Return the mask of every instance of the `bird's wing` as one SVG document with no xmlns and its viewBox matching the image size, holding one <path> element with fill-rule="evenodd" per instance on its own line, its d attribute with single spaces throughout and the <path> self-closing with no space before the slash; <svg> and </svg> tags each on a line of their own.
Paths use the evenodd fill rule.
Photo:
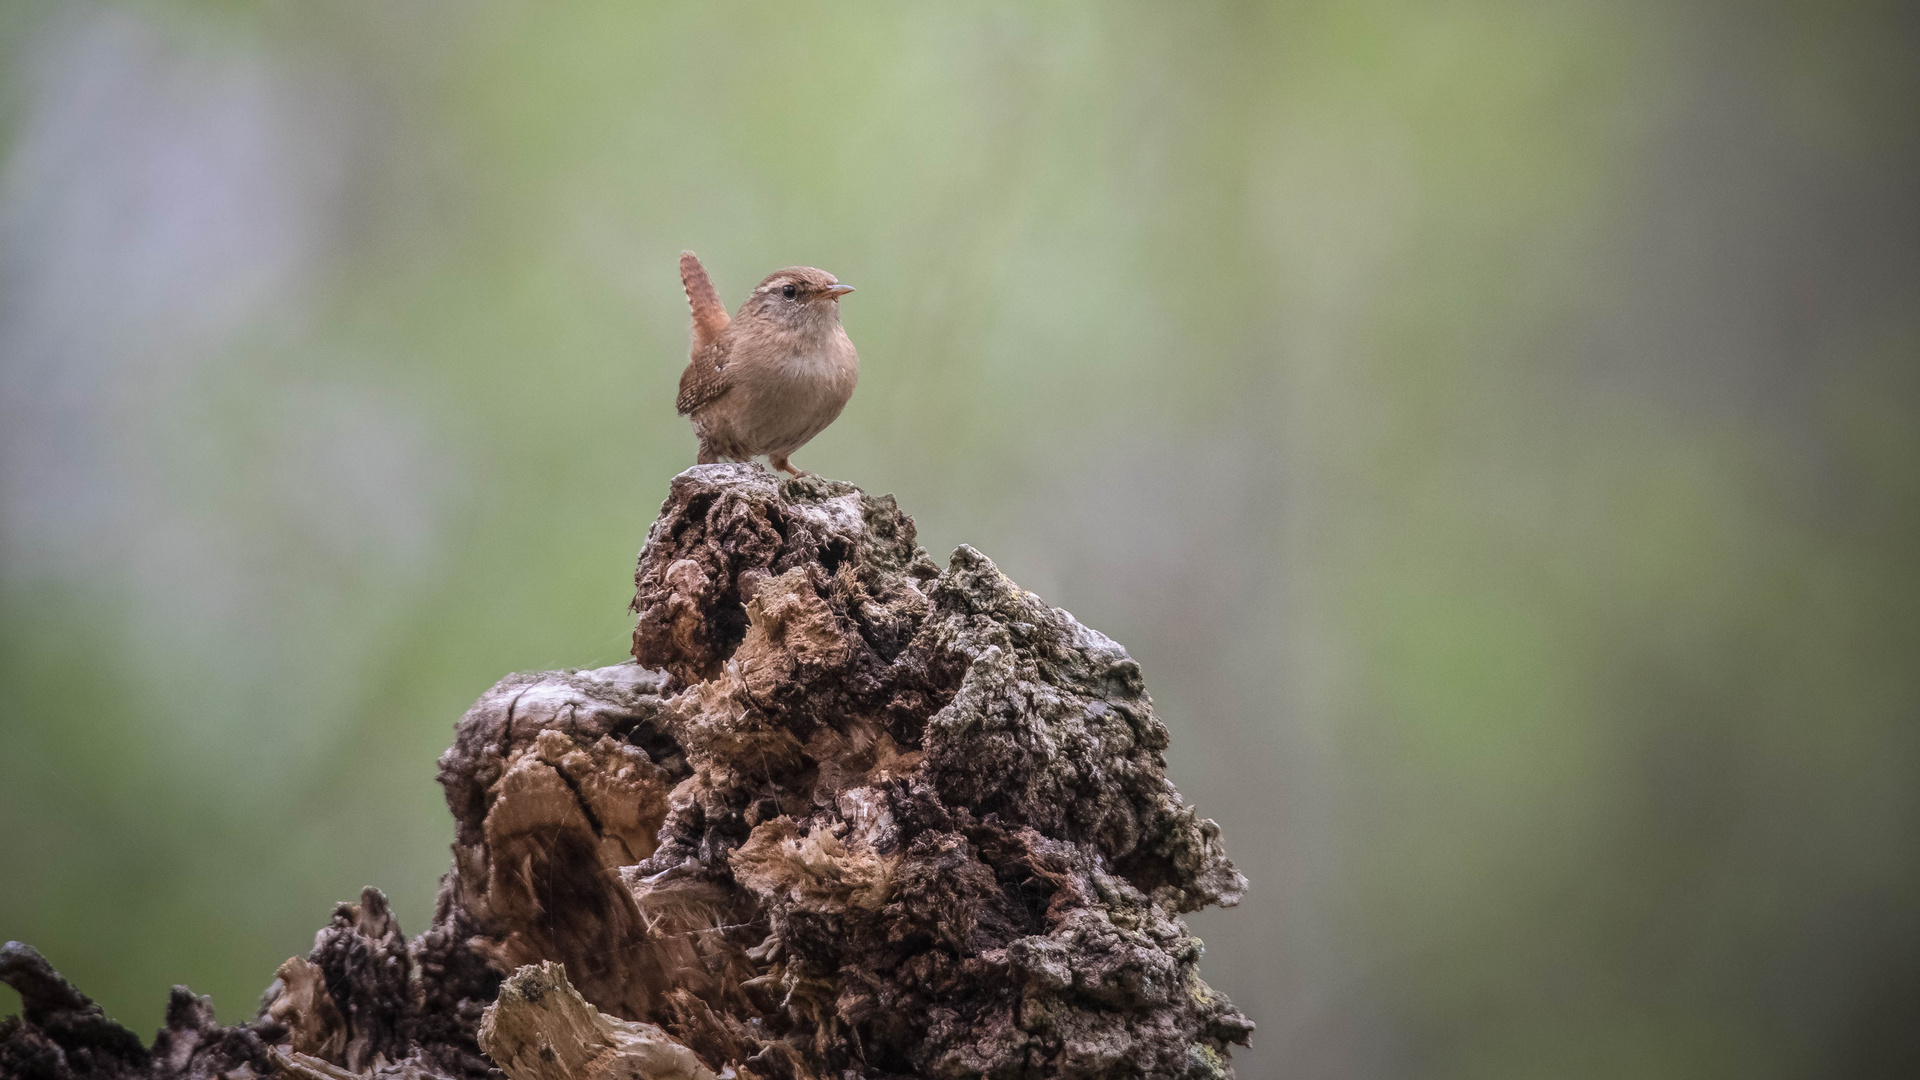
<svg viewBox="0 0 1920 1080">
<path fill-rule="evenodd" d="M 725 342 L 714 342 L 703 347 L 696 347 L 681 377 L 676 407 L 679 415 L 687 415 L 723 395 L 732 385 L 726 368 L 727 348 Z"/>
<path fill-rule="evenodd" d="M 703 349 L 718 342 L 731 320 L 715 289 L 701 264 L 693 252 L 684 250 L 680 258 L 680 272 L 692 312 L 693 321 L 692 350 L 696 355 Z"/>
</svg>

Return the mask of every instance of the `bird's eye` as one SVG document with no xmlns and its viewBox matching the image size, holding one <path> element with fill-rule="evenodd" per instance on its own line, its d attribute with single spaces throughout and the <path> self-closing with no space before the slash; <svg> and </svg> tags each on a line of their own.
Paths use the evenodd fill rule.
<svg viewBox="0 0 1920 1080">
<path fill-rule="evenodd" d="M 788 299 L 793 299 L 796 295 L 796 285 L 789 283 L 783 286 L 781 291 L 783 296 Z"/>
</svg>

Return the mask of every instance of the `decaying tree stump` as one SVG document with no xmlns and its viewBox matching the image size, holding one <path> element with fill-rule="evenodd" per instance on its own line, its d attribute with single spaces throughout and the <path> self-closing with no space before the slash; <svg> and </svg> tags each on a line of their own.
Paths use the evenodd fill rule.
<svg viewBox="0 0 1920 1080">
<path fill-rule="evenodd" d="M 1177 916 L 1237 899 L 1245 883 L 1223 855 L 1215 826 L 1185 805 L 1163 775 L 1167 731 L 1153 715 L 1137 666 L 1118 645 L 1014 585 L 977 551 L 961 546 L 944 572 L 928 559 L 893 500 L 812 476 L 780 484 L 754 465 L 706 465 L 677 476 L 638 562 L 632 664 L 507 677 L 470 709 L 440 767 L 457 834 L 431 928 L 408 942 L 376 889 L 338 908 L 309 955 L 282 964 L 255 1021 L 221 1029 L 204 1001 L 177 987 L 157 1043 L 146 1048 L 21 945 L 0 954 L 0 976 L 23 993 L 24 1013 L 0 1026 L 0 1078 L 70 1080 L 236 1076 L 481 1078 L 497 1064 L 514 1080 L 628 1076 L 849 1077 L 1228 1076 L 1227 1044 L 1246 1042 L 1253 1025 L 1198 977 L 1199 945 Z"/>
</svg>

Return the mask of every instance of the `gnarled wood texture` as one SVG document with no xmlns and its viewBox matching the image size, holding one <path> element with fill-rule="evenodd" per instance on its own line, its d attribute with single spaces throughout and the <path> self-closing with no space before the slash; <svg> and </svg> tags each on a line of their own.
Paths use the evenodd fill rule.
<svg viewBox="0 0 1920 1080">
<path fill-rule="evenodd" d="M 481 1077 L 493 1071 L 479 1040 L 483 1017 L 510 972 L 544 995 L 566 985 L 600 1022 L 633 1022 L 655 1049 L 683 1048 L 703 1070 L 742 1077 L 1221 1077 L 1253 1026 L 1198 977 L 1199 946 L 1178 917 L 1206 905 L 1235 903 L 1245 883 L 1224 856 L 1215 826 L 1184 803 L 1164 777 L 1165 727 L 1155 718 L 1137 666 L 1118 645 L 1013 584 L 976 550 L 961 546 L 944 571 L 928 559 L 893 500 L 812 476 L 780 483 L 754 465 L 701 465 L 676 477 L 636 569 L 634 664 L 507 677 L 461 720 L 440 772 L 457 831 L 432 927 L 408 942 L 375 889 L 338 908 L 309 955 L 283 964 L 255 1021 L 221 1029 L 183 988 L 151 1050 L 109 1020 L 27 949 L 8 946 L 0 976 L 21 989 L 27 1010 L 0 1028 L 0 1077 L 56 1079 L 235 1075 Z M 487 1039 L 516 1038 L 504 1069 L 521 1080 L 535 1035 L 497 1015 Z"/>
</svg>

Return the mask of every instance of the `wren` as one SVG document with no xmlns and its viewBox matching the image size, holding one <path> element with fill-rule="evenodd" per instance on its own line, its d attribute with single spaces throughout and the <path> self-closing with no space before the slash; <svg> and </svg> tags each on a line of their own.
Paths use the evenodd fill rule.
<svg viewBox="0 0 1920 1080">
<path fill-rule="evenodd" d="M 731 319 L 698 258 L 690 251 L 681 253 L 680 273 L 692 311 L 691 357 L 678 386 L 677 413 L 690 416 L 699 444 L 698 461 L 704 464 L 729 459 L 744 462 L 764 453 L 774 469 L 804 476 L 788 457 L 833 422 L 850 399 L 858 377 L 858 354 L 839 320 L 839 299 L 855 290 L 821 269 L 800 266 L 784 268 L 764 278 Z"/>
</svg>

